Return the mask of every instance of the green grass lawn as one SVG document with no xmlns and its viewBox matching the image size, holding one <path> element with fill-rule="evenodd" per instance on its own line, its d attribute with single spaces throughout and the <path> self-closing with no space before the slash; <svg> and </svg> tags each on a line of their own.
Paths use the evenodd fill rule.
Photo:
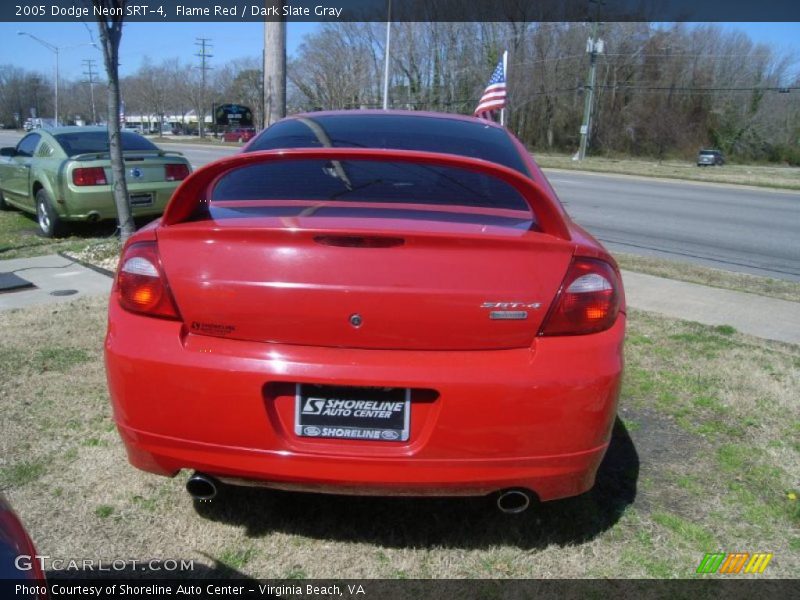
<svg viewBox="0 0 800 600">
<path fill-rule="evenodd" d="M 482 499 L 358 498 L 275 492 L 256 488 L 227 488 L 212 504 L 194 505 L 183 490 L 186 474 L 171 480 L 143 473 L 129 466 L 110 416 L 101 352 L 105 323 L 104 299 L 80 299 L 72 303 L 0 313 L 0 394 L 2 398 L 0 486 L 29 528 L 41 554 L 64 557 L 192 559 L 212 576 L 246 575 L 267 578 L 380 578 L 692 577 L 705 552 L 771 552 L 775 556 L 762 577 L 796 578 L 800 572 L 800 413 L 800 347 L 764 341 L 737 333 L 731 327 L 708 327 L 632 310 L 626 347 L 626 371 L 614 439 L 593 491 L 580 497 L 549 503 L 515 518 L 499 514 Z"/>
<path fill-rule="evenodd" d="M 800 303 L 800 283 L 707 267 L 679 260 L 669 260 L 653 257 L 618 252 L 613 255 L 622 269 L 693 283 L 787 300 Z"/>
<path fill-rule="evenodd" d="M 52 254 L 60 251 L 74 253 L 115 238 L 116 224 L 110 221 L 97 224 L 76 223 L 72 225 L 72 230 L 69 236 L 63 238 L 51 239 L 40 236 L 38 225 L 34 216 L 17 210 L 0 211 L 0 260 Z"/>
<path fill-rule="evenodd" d="M 750 165 L 728 164 L 722 167 L 697 167 L 692 161 L 663 160 L 627 157 L 623 158 L 588 157 L 582 161 L 573 161 L 570 155 L 532 153 L 536 161 L 542 168 L 554 168 L 604 173 L 619 174 L 715 183 L 746 185 L 792 190 L 800 190 L 800 167 L 792 167 L 776 165 Z"/>
</svg>

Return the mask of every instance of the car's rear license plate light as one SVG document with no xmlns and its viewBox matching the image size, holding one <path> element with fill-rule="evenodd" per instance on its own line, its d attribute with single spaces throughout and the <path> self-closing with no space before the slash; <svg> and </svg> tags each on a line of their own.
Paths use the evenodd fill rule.
<svg viewBox="0 0 800 600">
<path fill-rule="evenodd" d="M 331 438 L 370 441 L 407 441 L 409 437 L 410 409 L 410 389 L 311 385 L 297 383 L 295 403 L 295 434 L 302 437 Z"/>
</svg>

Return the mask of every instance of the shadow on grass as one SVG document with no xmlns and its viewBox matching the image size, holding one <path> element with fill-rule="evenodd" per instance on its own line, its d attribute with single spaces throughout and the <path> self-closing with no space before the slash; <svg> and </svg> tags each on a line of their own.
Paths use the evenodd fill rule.
<svg viewBox="0 0 800 600">
<path fill-rule="evenodd" d="M 588 541 L 614 525 L 625 510 L 635 500 L 640 458 L 622 421 L 617 418 L 608 452 L 599 469 L 595 487 L 581 496 L 542 504 L 516 516 L 502 514 L 496 509 L 493 498 L 385 498 L 340 496 L 279 492 L 261 488 L 223 486 L 216 500 L 210 503 L 195 503 L 196 512 L 204 518 L 245 528 L 249 537 L 259 537 L 276 532 L 322 539 L 368 543 L 389 547 L 451 547 L 469 549 L 499 544 L 529 549 L 546 547 L 551 544 L 566 545 Z"/>
</svg>

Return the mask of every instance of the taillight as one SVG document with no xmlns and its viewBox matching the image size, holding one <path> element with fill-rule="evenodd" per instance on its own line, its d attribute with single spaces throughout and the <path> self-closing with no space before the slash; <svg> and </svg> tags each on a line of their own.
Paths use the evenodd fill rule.
<svg viewBox="0 0 800 600">
<path fill-rule="evenodd" d="M 156 242 L 139 242 L 131 245 L 126 249 L 120 261 L 116 284 L 116 292 L 121 306 L 132 312 L 172 319 L 179 319 L 178 311 L 172 298 L 161 264 Z"/>
<path fill-rule="evenodd" d="M 165 164 L 165 181 L 180 181 L 186 178 L 189 174 L 189 167 L 185 164 Z"/>
<path fill-rule="evenodd" d="M 611 265 L 599 259 L 576 257 L 571 264 L 554 303 L 538 335 L 546 336 L 565 335 L 579 335 L 599 332 L 610 328 L 616 320 L 620 306 L 620 284 L 618 276 Z"/>
<path fill-rule="evenodd" d="M 77 168 L 72 171 L 72 177 L 73 183 L 77 186 L 87 186 L 104 185 L 108 184 L 104 169 L 101 167 L 87 167 L 85 168 Z"/>
</svg>

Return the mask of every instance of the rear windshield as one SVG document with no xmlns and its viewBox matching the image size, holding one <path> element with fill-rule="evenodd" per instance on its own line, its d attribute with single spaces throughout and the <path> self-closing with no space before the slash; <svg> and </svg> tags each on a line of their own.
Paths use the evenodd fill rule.
<svg viewBox="0 0 800 600">
<path fill-rule="evenodd" d="M 526 175 L 530 175 L 516 147 L 509 136 L 503 129 L 487 125 L 477 121 L 409 115 L 386 115 L 360 114 L 356 113 L 351 115 L 326 115 L 297 117 L 277 123 L 258 136 L 247 151 L 257 151 L 284 148 L 359 147 L 414 150 L 454 154 L 483 159 L 509 167 Z"/>
<path fill-rule="evenodd" d="M 54 136 L 68 156 L 74 156 L 85 153 L 99 153 L 108 152 L 109 148 L 108 133 L 104 131 L 91 131 L 89 132 L 63 133 Z M 126 132 L 120 132 L 123 151 L 158 151 L 157 147 L 145 138 L 137 134 Z"/>
<path fill-rule="evenodd" d="M 700 154 L 702 156 L 716 156 L 718 153 L 715 151 L 701 151 Z"/>
<path fill-rule="evenodd" d="M 239 168 L 224 175 L 219 179 L 212 193 L 211 202 L 239 200 L 296 200 L 418 204 L 519 210 L 530 213 L 529 206 L 521 195 L 511 186 L 493 177 L 459 168 L 433 166 L 425 164 L 372 161 L 344 161 L 298 160 L 278 163 L 265 163 Z"/>
</svg>

